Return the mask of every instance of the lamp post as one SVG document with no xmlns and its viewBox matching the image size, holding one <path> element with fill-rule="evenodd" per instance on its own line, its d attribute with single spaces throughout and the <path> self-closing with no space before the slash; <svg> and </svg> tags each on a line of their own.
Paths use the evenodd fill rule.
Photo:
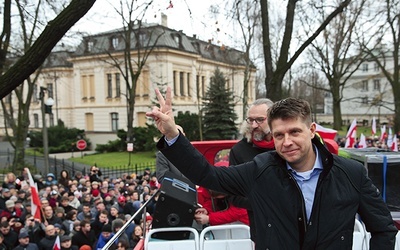
<svg viewBox="0 0 400 250">
<path fill-rule="evenodd" d="M 42 121 L 42 125 L 43 145 L 44 165 L 46 174 L 49 173 L 49 162 L 48 141 L 48 135 L 46 122 L 45 115 L 47 113 L 51 114 L 51 107 L 54 103 L 54 101 L 52 98 L 48 98 L 45 102 L 44 99 L 44 92 L 48 89 L 44 87 L 40 87 L 40 97 L 41 103 Z M 46 106 L 48 107 L 46 110 Z"/>
</svg>

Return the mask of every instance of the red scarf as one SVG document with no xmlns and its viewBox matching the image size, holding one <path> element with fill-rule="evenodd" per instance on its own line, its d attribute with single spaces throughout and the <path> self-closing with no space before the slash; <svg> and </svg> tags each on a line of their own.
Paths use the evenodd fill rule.
<svg viewBox="0 0 400 250">
<path fill-rule="evenodd" d="M 274 149 L 274 141 L 272 137 L 270 141 L 266 141 L 266 138 L 263 139 L 265 140 L 259 141 L 254 140 L 254 137 L 252 140 L 253 144 L 260 148 L 267 149 Z"/>
</svg>

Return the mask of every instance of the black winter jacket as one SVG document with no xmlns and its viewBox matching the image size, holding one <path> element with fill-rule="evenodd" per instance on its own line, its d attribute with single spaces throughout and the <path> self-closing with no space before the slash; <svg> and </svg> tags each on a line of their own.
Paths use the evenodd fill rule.
<svg viewBox="0 0 400 250">
<path fill-rule="evenodd" d="M 310 220 L 307 224 L 304 201 L 302 193 L 294 179 L 287 169 L 285 161 L 274 151 L 263 153 L 255 157 L 253 161 L 227 168 L 222 167 L 216 168 L 210 165 L 207 161 L 190 143 L 185 137 L 180 135 L 176 142 L 170 146 L 166 145 L 164 138 L 160 140 L 157 146 L 168 159 L 187 177 L 196 184 L 210 189 L 234 195 L 245 196 L 249 198 L 255 216 L 257 237 L 256 250 L 266 249 L 293 250 L 299 249 L 310 250 L 319 249 L 323 250 L 352 249 L 353 233 L 356 213 L 359 213 L 372 237 L 370 243 L 371 249 L 394 249 L 396 229 L 387 206 L 383 201 L 377 188 L 373 185 L 362 164 L 352 160 L 333 155 L 322 145 L 316 136 L 313 140 L 313 144 L 317 147 L 324 169 L 320 174 Z"/>
</svg>

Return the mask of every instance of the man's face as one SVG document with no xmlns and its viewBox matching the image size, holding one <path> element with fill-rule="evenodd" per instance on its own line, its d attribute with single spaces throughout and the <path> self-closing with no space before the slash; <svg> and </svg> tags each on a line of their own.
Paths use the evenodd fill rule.
<svg viewBox="0 0 400 250">
<path fill-rule="evenodd" d="M 299 118 L 297 119 L 291 119 L 287 120 L 277 119 L 272 121 L 271 125 L 272 133 L 274 140 L 275 147 L 278 154 L 288 162 L 292 168 L 296 170 L 300 170 L 306 167 L 313 166 L 315 159 L 315 155 L 312 148 L 312 144 L 311 140 L 314 136 L 316 127 L 315 123 L 312 123 L 310 127 Z"/>
<path fill-rule="evenodd" d="M 90 207 L 88 206 L 83 206 L 82 210 L 85 214 L 90 212 Z"/>
<path fill-rule="evenodd" d="M 107 215 L 103 214 L 100 214 L 99 216 L 99 220 L 101 223 L 105 223 L 107 220 Z"/>
<path fill-rule="evenodd" d="M 10 226 L 6 227 L 0 227 L 0 230 L 3 235 L 7 235 L 10 231 Z"/>
<path fill-rule="evenodd" d="M 2 192 L 3 196 L 9 198 L 11 195 L 10 191 L 5 191 L 7 192 Z"/>
<path fill-rule="evenodd" d="M 265 139 L 265 137 L 269 132 L 270 131 L 267 120 L 267 113 L 268 107 L 265 103 L 261 105 L 255 105 L 250 107 L 247 118 L 254 119 L 261 119 L 259 118 L 266 119 L 260 123 L 258 123 L 255 121 L 248 125 L 251 127 L 251 131 L 254 139 L 257 141 L 261 141 Z"/>
<path fill-rule="evenodd" d="M 44 212 L 46 217 L 49 218 L 53 216 L 53 210 L 51 206 L 47 206 L 46 208 L 45 206 Z"/>
<path fill-rule="evenodd" d="M 106 239 L 110 238 L 111 234 L 110 232 L 103 232 L 101 233 L 104 238 Z"/>
<path fill-rule="evenodd" d="M 85 224 L 85 226 L 81 228 L 82 231 L 86 233 L 90 231 L 91 229 L 91 227 L 89 223 L 87 224 Z"/>
<path fill-rule="evenodd" d="M 47 236 L 51 236 L 55 235 L 56 231 L 54 226 L 52 225 L 48 225 L 46 228 L 45 232 Z"/>
</svg>

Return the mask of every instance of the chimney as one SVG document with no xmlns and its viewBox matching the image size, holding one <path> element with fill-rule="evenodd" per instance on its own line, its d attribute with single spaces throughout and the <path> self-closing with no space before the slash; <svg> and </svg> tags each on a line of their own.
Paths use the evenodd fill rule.
<svg viewBox="0 0 400 250">
<path fill-rule="evenodd" d="M 161 25 L 165 27 L 168 27 L 168 18 L 166 14 L 162 13 L 161 14 Z"/>
</svg>

